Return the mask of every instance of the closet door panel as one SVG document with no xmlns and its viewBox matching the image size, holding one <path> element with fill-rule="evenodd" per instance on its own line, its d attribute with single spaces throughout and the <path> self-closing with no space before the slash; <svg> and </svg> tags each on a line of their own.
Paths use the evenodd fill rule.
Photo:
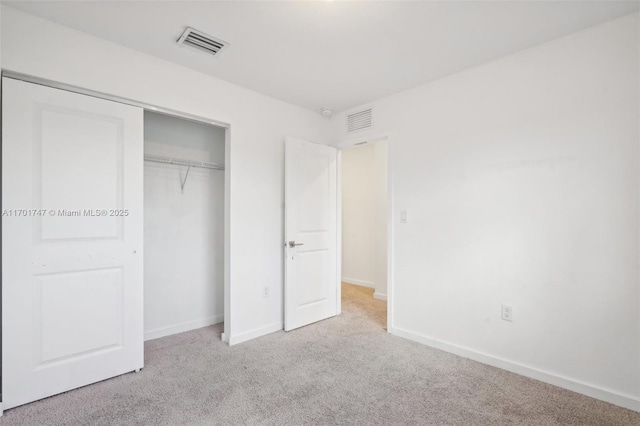
<svg viewBox="0 0 640 426">
<path fill-rule="evenodd" d="M 42 164 L 34 164 L 35 191 L 41 194 L 39 204 L 62 214 L 43 217 L 42 238 L 48 240 L 64 238 L 119 238 L 123 216 L 105 216 L 98 219 L 90 213 L 99 214 L 86 210 L 98 209 L 122 209 L 123 185 L 124 120 L 116 117 L 88 113 L 79 109 L 60 108 L 49 105 L 36 105 L 35 113 L 39 117 L 36 129 L 41 136 L 34 141 L 34 161 Z M 73 167 L 68 167 L 69 160 L 78 163 Z"/>
<path fill-rule="evenodd" d="M 138 369 L 143 367 L 143 267 L 142 263 L 143 197 L 143 111 L 139 108 L 30 83 L 3 78 L 2 215 L 2 322 L 3 330 L 2 385 L 3 407 L 10 408 Z"/>
</svg>

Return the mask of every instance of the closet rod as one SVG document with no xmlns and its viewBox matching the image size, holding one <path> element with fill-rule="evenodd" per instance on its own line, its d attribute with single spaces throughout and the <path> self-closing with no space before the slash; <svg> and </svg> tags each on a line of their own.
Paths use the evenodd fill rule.
<svg viewBox="0 0 640 426">
<path fill-rule="evenodd" d="M 144 154 L 144 160 L 147 161 L 167 164 L 171 164 L 191 167 L 195 167 L 218 170 L 224 170 L 224 165 L 216 163 L 204 162 L 192 160 L 181 159 L 150 154 Z"/>
</svg>

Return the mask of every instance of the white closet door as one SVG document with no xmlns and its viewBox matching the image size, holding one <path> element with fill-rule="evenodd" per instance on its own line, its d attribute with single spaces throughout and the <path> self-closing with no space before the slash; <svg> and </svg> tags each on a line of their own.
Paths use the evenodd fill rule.
<svg viewBox="0 0 640 426">
<path fill-rule="evenodd" d="M 294 138 L 287 138 L 285 145 L 285 245 L 285 331 L 287 331 L 337 315 L 337 301 L 339 296 L 337 266 L 337 148 L 317 144 Z"/>
<path fill-rule="evenodd" d="M 13 407 L 138 369 L 143 367 L 143 270 L 142 266 L 143 174 L 143 110 L 135 107 L 11 79 L 3 78 L 2 203 L 2 344 L 2 385 L 3 409 Z"/>
</svg>

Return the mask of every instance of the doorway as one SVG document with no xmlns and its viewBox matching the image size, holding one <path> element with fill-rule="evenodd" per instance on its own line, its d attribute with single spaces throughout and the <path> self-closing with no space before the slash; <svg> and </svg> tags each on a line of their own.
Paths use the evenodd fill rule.
<svg viewBox="0 0 640 426">
<path fill-rule="evenodd" d="M 342 230 L 341 267 L 342 297 L 344 308 L 355 306 L 383 328 L 387 329 L 388 259 L 388 208 L 389 204 L 388 187 L 388 147 L 387 138 L 380 138 L 355 145 L 341 150 L 341 192 Z"/>
</svg>

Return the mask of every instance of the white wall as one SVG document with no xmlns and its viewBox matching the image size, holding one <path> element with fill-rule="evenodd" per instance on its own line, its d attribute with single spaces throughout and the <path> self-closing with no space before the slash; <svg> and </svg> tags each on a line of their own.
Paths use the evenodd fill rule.
<svg viewBox="0 0 640 426">
<path fill-rule="evenodd" d="M 390 295 L 393 333 L 640 410 L 639 171 L 639 52 L 638 13 L 521 52 L 378 101 L 374 103 L 375 134 L 389 133 L 393 205 L 393 284 Z M 350 138 L 342 133 L 344 114 L 337 114 L 332 120 L 337 141 Z M 513 305 L 515 319 L 511 323 L 500 319 L 501 304 Z M 399 224 L 399 211 L 408 210 L 409 223 Z"/>
<path fill-rule="evenodd" d="M 223 321 L 224 259 L 224 171 L 196 168 L 191 168 L 185 181 L 187 167 L 150 162 L 144 162 L 144 288 L 145 340 L 156 338 L 205 326 Z M 145 154 L 153 154 L 185 159 L 224 164 L 225 132 L 223 128 L 203 124 L 151 112 L 145 112 L 144 124 L 145 144 Z M 180 188 L 184 180 L 184 190 Z"/>
<path fill-rule="evenodd" d="M 375 288 L 374 297 L 386 300 L 387 276 L 387 147 L 386 140 L 376 142 L 342 150 L 342 281 L 350 283 Z"/>
<path fill-rule="evenodd" d="M 283 228 L 283 176 L 284 138 L 289 135 L 321 143 L 327 143 L 326 124 L 318 113 L 300 108 L 200 73 L 75 30 L 2 6 L 2 64 L 5 69 L 24 73 L 218 120 L 231 124 L 231 148 L 228 153 L 231 227 L 230 303 L 231 319 L 225 322 L 225 329 L 232 344 L 283 328 L 283 256 L 282 252 Z M 265 298 L 262 294 L 264 286 L 270 286 L 270 296 Z"/>
</svg>

